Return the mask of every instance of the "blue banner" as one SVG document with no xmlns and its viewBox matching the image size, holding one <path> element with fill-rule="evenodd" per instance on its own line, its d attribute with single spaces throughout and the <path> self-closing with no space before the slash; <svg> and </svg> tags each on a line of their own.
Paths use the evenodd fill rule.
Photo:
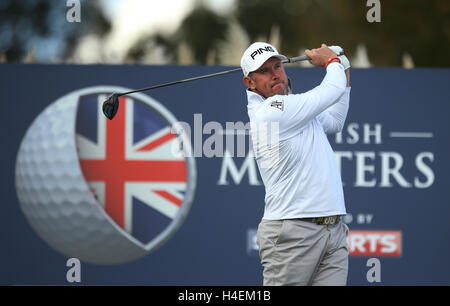
<svg viewBox="0 0 450 306">
<path fill-rule="evenodd" d="M 238 73 L 154 90 L 121 98 L 117 118 L 109 122 L 101 112 L 102 101 L 111 93 L 222 71 L 225 67 L 33 65 L 1 64 L 0 81 L 3 94 L 1 121 L 4 143 L 2 154 L 2 195 L 0 283 L 7 285 L 38 285 L 79 283 L 85 285 L 121 285 L 262 286 L 262 271 L 254 235 L 264 210 L 264 187 L 249 145 L 247 101 L 242 75 Z M 450 224 L 447 219 L 450 214 L 449 162 L 450 150 L 450 69 L 351 69 L 351 90 L 350 109 L 342 133 L 328 136 L 342 173 L 347 214 L 344 219 L 350 229 L 348 240 L 350 255 L 348 285 L 450 285 Z M 292 82 L 294 93 L 304 92 L 319 84 L 324 76 L 323 68 L 290 68 L 285 68 Z"/>
</svg>

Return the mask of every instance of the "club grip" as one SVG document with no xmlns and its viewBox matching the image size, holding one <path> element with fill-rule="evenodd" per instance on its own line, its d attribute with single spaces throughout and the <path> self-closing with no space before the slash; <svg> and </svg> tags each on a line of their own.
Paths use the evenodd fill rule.
<svg viewBox="0 0 450 306">
<path fill-rule="evenodd" d="M 301 56 L 290 58 L 287 59 L 282 61 L 284 63 L 292 63 L 301 61 L 310 60 L 312 59 L 306 55 L 301 55 Z M 340 56 L 344 54 L 344 52 L 340 52 L 337 56 Z"/>
<path fill-rule="evenodd" d="M 287 59 L 282 61 L 284 63 L 290 63 L 302 61 L 308 60 L 312 59 L 306 55 L 301 55 L 301 56 L 290 58 Z"/>
</svg>

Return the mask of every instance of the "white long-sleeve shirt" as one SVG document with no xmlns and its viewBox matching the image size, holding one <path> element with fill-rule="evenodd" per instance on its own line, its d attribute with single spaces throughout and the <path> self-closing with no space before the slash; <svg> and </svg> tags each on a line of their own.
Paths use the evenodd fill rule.
<svg viewBox="0 0 450 306">
<path fill-rule="evenodd" d="M 338 63 L 330 63 L 326 69 L 327 73 L 320 85 L 303 94 L 276 95 L 265 99 L 261 96 L 247 89 L 248 101 L 248 114 L 250 119 L 253 150 L 265 187 L 265 207 L 263 219 L 273 220 L 341 215 L 346 214 L 341 178 L 336 159 L 325 133 L 335 133 L 341 131 L 347 115 L 349 103 L 350 88 L 346 88 L 346 76 L 342 65 Z"/>
</svg>

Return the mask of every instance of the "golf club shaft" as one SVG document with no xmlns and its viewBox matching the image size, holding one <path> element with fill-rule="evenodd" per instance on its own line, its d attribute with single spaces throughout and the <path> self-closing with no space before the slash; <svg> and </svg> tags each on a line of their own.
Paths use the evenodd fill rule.
<svg viewBox="0 0 450 306">
<path fill-rule="evenodd" d="M 242 69 L 241 68 L 237 68 L 235 69 L 229 70 L 221 72 L 205 75 L 197 77 L 190 78 L 172 82 L 156 85 L 149 87 L 144 88 L 126 92 L 122 93 L 119 93 L 118 96 L 126 95 L 132 93 L 145 91 L 158 88 L 169 86 L 182 83 L 208 78 L 216 76 L 223 75 L 235 72 L 242 71 Z"/>
<path fill-rule="evenodd" d="M 218 76 L 236 72 L 242 71 L 242 68 L 237 68 L 225 71 L 196 77 L 185 79 L 177 81 L 165 83 L 135 90 L 130 91 L 121 93 L 118 93 L 118 96 L 126 95 L 138 92 L 146 91 L 149 90 L 164 87 L 173 85 L 203 79 Z M 310 58 L 306 55 L 301 55 L 301 56 L 290 58 L 283 60 L 282 59 L 282 63 L 292 63 L 301 61 L 310 60 Z M 337 55 L 341 55 L 344 53 L 341 53 Z"/>
</svg>

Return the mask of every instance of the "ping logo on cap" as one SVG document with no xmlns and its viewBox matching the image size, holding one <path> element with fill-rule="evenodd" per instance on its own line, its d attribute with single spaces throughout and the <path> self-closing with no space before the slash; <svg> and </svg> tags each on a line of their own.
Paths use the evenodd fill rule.
<svg viewBox="0 0 450 306">
<path fill-rule="evenodd" d="M 255 58 L 258 54 L 262 54 L 264 51 L 269 52 L 275 52 L 275 51 L 271 46 L 267 46 L 264 48 L 259 48 L 257 49 L 253 52 L 251 54 L 252 59 L 254 60 Z"/>
</svg>

